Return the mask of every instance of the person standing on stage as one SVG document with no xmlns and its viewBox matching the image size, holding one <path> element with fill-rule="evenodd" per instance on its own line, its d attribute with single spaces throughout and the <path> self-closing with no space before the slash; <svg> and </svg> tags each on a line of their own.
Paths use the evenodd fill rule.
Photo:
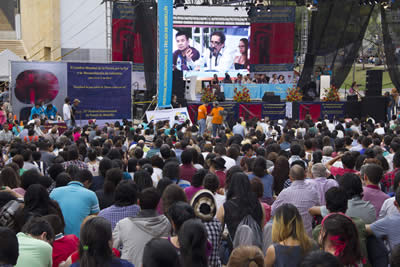
<svg viewBox="0 0 400 267">
<path fill-rule="evenodd" d="M 219 130 L 223 122 L 223 117 L 221 113 L 223 112 L 224 108 L 220 106 L 218 102 L 214 102 L 213 105 L 214 106 L 210 114 L 212 117 L 212 131 L 213 137 L 216 137 Z"/>
<path fill-rule="evenodd" d="M 73 104 L 71 107 L 71 122 L 72 126 L 76 126 L 76 121 L 77 107 L 80 102 L 80 100 L 78 99 L 74 99 Z"/>
<path fill-rule="evenodd" d="M 199 126 L 199 135 L 202 136 L 203 136 L 204 132 L 206 128 L 207 109 L 208 104 L 206 101 L 203 105 L 199 106 L 198 111 L 198 118 L 197 118 Z"/>
<path fill-rule="evenodd" d="M 65 102 L 63 106 L 63 117 L 64 121 L 66 124 L 68 128 L 72 128 L 71 119 L 72 115 L 72 111 L 70 103 L 70 98 L 68 97 L 66 97 L 64 101 Z"/>
</svg>

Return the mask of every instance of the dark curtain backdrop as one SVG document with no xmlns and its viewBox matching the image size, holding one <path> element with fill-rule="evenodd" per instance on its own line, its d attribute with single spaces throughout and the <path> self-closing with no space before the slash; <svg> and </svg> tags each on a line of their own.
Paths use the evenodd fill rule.
<svg viewBox="0 0 400 267">
<path fill-rule="evenodd" d="M 342 85 L 347 76 L 358 53 L 374 6 L 364 5 L 360 6 L 358 0 L 320 0 L 318 3 L 318 11 L 312 12 L 310 33 L 309 33 L 307 53 L 303 70 L 298 85 L 302 88 L 308 86 L 310 82 L 315 81 L 315 73 L 319 70 L 323 70 L 325 66 L 332 71 L 332 79 L 331 83 L 338 87 Z"/>
<path fill-rule="evenodd" d="M 395 1 L 392 5 L 392 9 L 385 9 L 381 6 L 382 22 L 382 27 L 384 46 L 386 61 L 390 77 L 397 90 L 400 90 L 400 5 L 399 1 Z"/>
<path fill-rule="evenodd" d="M 146 2 L 145 3 L 141 2 L 136 6 L 137 17 L 136 24 L 136 29 L 140 32 L 141 36 L 143 52 L 146 87 L 147 88 L 146 93 L 148 97 L 153 96 L 157 94 L 157 31 L 157 7 L 154 1 L 152 3 Z"/>
</svg>

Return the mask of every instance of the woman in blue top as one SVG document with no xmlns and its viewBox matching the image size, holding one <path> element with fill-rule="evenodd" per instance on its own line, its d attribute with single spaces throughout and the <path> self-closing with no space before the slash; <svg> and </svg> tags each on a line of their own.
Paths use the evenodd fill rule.
<svg viewBox="0 0 400 267">
<path fill-rule="evenodd" d="M 80 233 L 79 254 L 80 260 L 70 266 L 75 267 L 94 267 L 92 266 L 101 267 L 134 267 L 134 265 L 125 260 L 122 260 L 114 257 L 110 245 L 112 241 L 112 234 L 111 225 L 109 221 L 102 217 L 95 217 L 88 220 L 84 225 Z"/>
<path fill-rule="evenodd" d="M 267 171 L 267 165 L 266 161 L 264 157 L 257 157 L 253 163 L 252 170 L 252 171 L 248 176 L 251 181 L 254 177 L 256 177 L 260 178 L 264 186 L 264 191 L 262 199 L 262 201 L 267 203 L 267 204 L 271 205 L 273 201 L 273 185 L 274 179 Z"/>
</svg>

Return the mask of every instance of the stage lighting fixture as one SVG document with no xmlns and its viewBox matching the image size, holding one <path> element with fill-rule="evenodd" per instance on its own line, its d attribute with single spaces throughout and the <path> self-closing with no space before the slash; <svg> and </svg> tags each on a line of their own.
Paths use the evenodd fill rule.
<svg viewBox="0 0 400 267">
<path fill-rule="evenodd" d="M 235 6 L 234 11 L 239 11 L 239 9 L 240 8 L 236 7 Z"/>
<path fill-rule="evenodd" d="M 259 12 L 261 12 L 261 8 L 257 6 L 257 7 L 256 11 Z"/>
<path fill-rule="evenodd" d="M 184 5 L 184 10 L 187 10 L 188 8 L 188 6 Z"/>
<path fill-rule="evenodd" d="M 271 10 L 270 6 L 267 6 L 267 12 L 271 12 Z"/>
<path fill-rule="evenodd" d="M 185 6 L 185 0 L 175 0 L 174 5 L 175 8 L 181 7 Z"/>
</svg>

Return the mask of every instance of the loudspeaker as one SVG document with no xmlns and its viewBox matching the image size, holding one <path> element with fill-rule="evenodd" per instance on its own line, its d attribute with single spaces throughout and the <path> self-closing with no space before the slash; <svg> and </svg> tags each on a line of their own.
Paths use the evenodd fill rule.
<svg viewBox="0 0 400 267">
<path fill-rule="evenodd" d="M 263 102 L 276 103 L 280 103 L 280 96 L 271 95 L 267 94 L 270 92 L 265 92 L 263 98 L 262 97 Z"/>
<path fill-rule="evenodd" d="M 386 108 L 388 103 L 386 98 L 382 96 L 367 96 L 362 99 L 362 116 L 369 116 L 373 117 L 376 121 L 386 121 Z"/>
<path fill-rule="evenodd" d="M 381 70 L 369 70 L 367 71 L 366 82 L 366 88 L 367 90 L 365 95 L 368 96 L 382 96 L 382 77 L 383 71 Z"/>
<path fill-rule="evenodd" d="M 347 101 L 350 102 L 357 102 L 358 100 L 358 96 L 356 95 L 351 95 L 347 96 Z"/>
<path fill-rule="evenodd" d="M 173 73 L 172 92 L 174 94 L 178 97 L 177 98 L 178 103 L 182 103 L 185 98 L 185 83 L 183 79 L 183 72 L 178 70 L 174 70 Z"/>
<path fill-rule="evenodd" d="M 351 119 L 357 118 L 361 118 L 362 116 L 362 103 L 357 101 L 355 102 L 347 101 L 349 102 L 345 102 L 344 109 L 346 119 L 347 118 L 353 118 Z"/>
<path fill-rule="evenodd" d="M 224 102 L 225 100 L 225 96 L 223 92 L 218 92 L 216 93 L 217 101 L 221 102 Z"/>
<path fill-rule="evenodd" d="M 186 100 L 195 101 L 196 99 L 196 94 L 195 89 L 196 91 L 196 86 L 197 76 L 192 76 L 188 78 L 187 78 L 185 82 L 185 98 Z"/>
</svg>

